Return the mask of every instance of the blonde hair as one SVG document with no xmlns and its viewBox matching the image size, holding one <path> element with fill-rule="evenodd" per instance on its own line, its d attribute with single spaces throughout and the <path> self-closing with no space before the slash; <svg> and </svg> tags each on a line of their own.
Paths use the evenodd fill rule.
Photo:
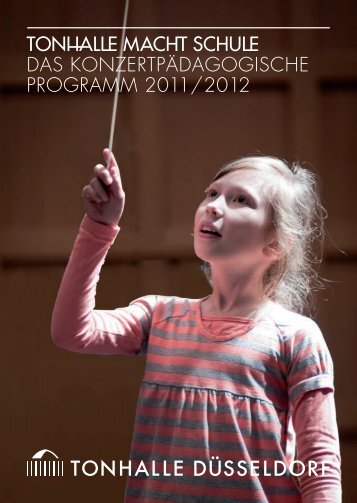
<svg viewBox="0 0 357 503">
<path fill-rule="evenodd" d="M 280 258 L 271 264 L 265 273 L 263 279 L 264 292 L 270 298 L 287 308 L 301 313 L 307 307 L 311 308 L 314 292 L 323 286 L 317 271 L 317 266 L 322 262 L 322 255 L 324 232 L 324 220 L 326 216 L 326 212 L 320 202 L 318 180 L 316 175 L 296 162 L 290 166 L 283 160 L 268 156 L 247 156 L 230 162 L 223 166 L 214 177 L 213 182 L 238 169 L 257 169 L 266 175 L 267 183 L 264 188 L 273 210 L 273 224 L 279 249 L 282 253 Z M 209 282 L 211 278 L 210 265 L 204 261 L 203 269 Z"/>
</svg>

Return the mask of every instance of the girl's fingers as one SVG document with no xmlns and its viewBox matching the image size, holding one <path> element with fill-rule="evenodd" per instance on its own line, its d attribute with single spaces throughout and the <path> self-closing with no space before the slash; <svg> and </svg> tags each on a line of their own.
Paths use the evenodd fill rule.
<svg viewBox="0 0 357 503">
<path fill-rule="evenodd" d="M 119 168 L 115 158 L 112 152 L 109 152 L 109 149 L 104 149 L 104 155 L 107 160 L 110 154 L 110 160 L 108 164 L 108 169 L 113 181 L 110 188 L 114 196 L 118 198 L 124 198 L 124 193 Z"/>
<path fill-rule="evenodd" d="M 100 204 L 102 201 L 94 189 L 91 185 L 88 185 L 83 188 L 82 195 L 83 198 L 89 200 L 90 202 L 94 202 Z"/>
<path fill-rule="evenodd" d="M 101 181 L 97 178 L 93 178 L 90 183 L 91 186 L 99 197 L 103 202 L 107 202 L 109 198 L 103 186 Z"/>
<path fill-rule="evenodd" d="M 107 164 L 107 168 L 109 169 L 113 166 L 115 166 L 117 167 L 118 165 L 114 156 L 113 152 L 110 152 L 108 148 L 105 148 L 103 152 L 105 160 L 106 160 Z"/>
<path fill-rule="evenodd" d="M 112 182 L 112 178 L 108 169 L 102 165 L 101 164 L 97 164 L 94 169 L 94 173 L 96 177 L 100 179 L 105 185 L 110 185 Z"/>
</svg>

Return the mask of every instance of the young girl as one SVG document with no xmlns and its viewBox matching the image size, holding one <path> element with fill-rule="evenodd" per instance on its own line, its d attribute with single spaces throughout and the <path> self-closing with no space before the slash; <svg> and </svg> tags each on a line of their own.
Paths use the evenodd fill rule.
<svg viewBox="0 0 357 503">
<path fill-rule="evenodd" d="M 84 187 L 82 195 L 86 212 L 58 293 L 52 321 L 52 336 L 55 344 L 72 351 L 95 354 L 146 354 L 146 367 L 138 401 L 125 502 L 208 502 L 337 503 L 341 501 L 339 444 L 334 401 L 333 364 L 323 337 L 314 321 L 300 314 L 310 289 L 314 238 L 321 237 L 322 217 L 313 173 L 295 164 L 291 170 L 285 162 L 271 157 L 246 157 L 230 163 L 222 168 L 207 189 L 194 220 L 194 245 L 197 256 L 204 261 L 206 273 L 212 287 L 212 294 L 202 299 L 194 299 L 148 295 L 133 301 L 128 307 L 111 310 L 94 310 L 96 286 L 105 257 L 118 232 L 125 199 L 118 167 L 113 155 L 106 149 L 104 155 L 110 166 L 96 165 L 92 181 Z"/>
</svg>

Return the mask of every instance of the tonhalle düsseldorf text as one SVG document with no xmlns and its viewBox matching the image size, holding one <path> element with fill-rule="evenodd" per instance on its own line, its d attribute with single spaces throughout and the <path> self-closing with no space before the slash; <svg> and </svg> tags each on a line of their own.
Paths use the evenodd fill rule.
<svg viewBox="0 0 357 503">
<path fill-rule="evenodd" d="M 304 474 L 311 476 L 324 476 L 330 469 L 328 462 L 310 460 L 305 464 L 298 459 L 288 464 L 280 460 L 234 460 L 222 460 L 217 456 L 213 456 L 208 460 L 191 460 L 187 462 L 181 459 L 169 460 L 125 460 L 88 460 L 72 459 L 64 464 L 54 452 L 47 449 L 43 449 L 34 454 L 31 461 L 27 461 L 27 476 L 46 477 L 63 476 L 68 473 L 73 477 L 83 476 L 87 477 L 100 476 L 121 477 L 125 476 L 136 477 L 181 477 L 185 476 L 206 477 L 254 477 L 285 476 L 289 473 L 294 476 L 300 476 Z M 51 460 L 45 460 L 49 453 Z"/>
</svg>

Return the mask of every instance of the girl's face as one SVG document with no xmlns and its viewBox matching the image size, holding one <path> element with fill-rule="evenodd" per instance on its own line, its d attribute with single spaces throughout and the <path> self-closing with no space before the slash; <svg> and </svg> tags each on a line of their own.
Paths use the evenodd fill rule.
<svg viewBox="0 0 357 503">
<path fill-rule="evenodd" d="M 206 191 L 206 196 L 196 211 L 194 226 L 194 244 L 195 252 L 198 257 L 214 266 L 214 264 L 222 261 L 234 269 L 242 271 L 244 267 L 258 267 L 264 270 L 270 265 L 274 258 L 274 249 L 269 245 L 273 240 L 274 235 L 272 222 L 273 212 L 268 198 L 263 189 L 266 180 L 262 173 L 256 169 L 242 168 L 231 172 L 210 184 Z"/>
</svg>

